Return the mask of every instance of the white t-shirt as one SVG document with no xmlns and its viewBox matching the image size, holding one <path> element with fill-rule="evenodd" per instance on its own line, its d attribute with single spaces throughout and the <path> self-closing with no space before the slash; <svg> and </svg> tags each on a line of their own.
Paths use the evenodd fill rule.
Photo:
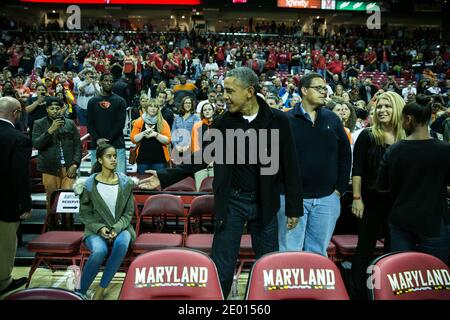
<svg viewBox="0 0 450 320">
<path fill-rule="evenodd" d="M 118 191 L 118 186 L 120 185 L 116 184 L 112 185 L 103 183 L 98 181 L 97 188 L 98 191 L 104 201 L 108 207 L 111 214 L 112 214 L 113 218 L 115 218 L 115 211 L 117 199 Z"/>
</svg>

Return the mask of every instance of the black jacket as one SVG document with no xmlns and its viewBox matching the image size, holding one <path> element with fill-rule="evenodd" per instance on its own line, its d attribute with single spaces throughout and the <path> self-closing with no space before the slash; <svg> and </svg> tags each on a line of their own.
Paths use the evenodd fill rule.
<svg viewBox="0 0 450 320">
<path fill-rule="evenodd" d="M 279 140 L 277 144 L 279 151 L 279 169 L 275 175 L 260 175 L 259 205 L 260 205 L 263 223 L 268 224 L 278 212 L 280 205 L 280 191 L 284 185 L 286 197 L 286 216 L 293 217 L 303 216 L 302 186 L 296 152 L 292 152 L 295 148 L 292 132 L 288 118 L 283 112 L 271 108 L 258 96 L 259 112 L 263 114 L 257 125 L 257 129 L 279 130 Z M 233 164 L 219 164 L 214 162 L 214 171 L 213 189 L 215 198 L 215 212 L 217 228 L 223 224 L 227 216 L 227 208 L 231 187 Z M 184 164 L 171 169 L 158 170 L 158 176 L 162 187 L 168 186 L 188 176 L 193 176 L 196 171 L 206 168 L 207 163 L 201 164 Z M 219 130 L 224 138 L 223 149 L 223 158 L 226 159 L 227 145 L 225 130 L 235 127 L 236 116 L 226 111 L 222 116 L 215 120 L 211 127 Z M 271 138 L 267 138 L 267 154 L 272 154 Z M 259 169 L 271 166 L 261 164 L 258 158 Z"/>
<path fill-rule="evenodd" d="M 60 153 L 59 142 L 61 141 L 64 157 L 66 170 L 75 163 L 78 167 L 81 164 L 82 150 L 79 132 L 73 121 L 69 119 L 65 119 L 65 125 L 52 135 L 47 132 L 53 122 L 48 116 L 35 122 L 32 134 L 32 139 L 33 145 L 39 152 L 37 160 L 37 169 L 41 172 L 53 175 L 58 175 L 59 173 L 61 157 Z"/>
<path fill-rule="evenodd" d="M 19 221 L 19 217 L 25 212 L 31 210 L 31 175 L 30 171 L 31 141 L 26 136 L 14 128 L 10 123 L 0 120 L 0 174 L 1 180 L 0 184 L 1 188 L 0 193 L 0 221 L 7 222 L 15 222 Z"/>
<path fill-rule="evenodd" d="M 351 165 L 351 149 L 350 144 L 341 122 L 337 115 L 323 107 L 317 109 L 317 116 L 314 124 L 304 116 L 300 108 L 296 108 L 289 111 L 288 115 L 294 135 L 295 144 L 297 153 L 297 158 L 301 160 L 300 169 L 302 174 L 303 192 L 304 198 L 318 198 L 330 195 L 336 189 L 342 194 L 346 191 L 350 177 Z"/>
</svg>

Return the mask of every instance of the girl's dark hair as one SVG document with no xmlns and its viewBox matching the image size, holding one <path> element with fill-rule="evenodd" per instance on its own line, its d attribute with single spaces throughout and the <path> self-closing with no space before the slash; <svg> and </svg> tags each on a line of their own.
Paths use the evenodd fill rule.
<svg viewBox="0 0 450 320">
<path fill-rule="evenodd" d="M 416 96 L 416 100 L 410 103 L 406 104 L 402 111 L 403 116 L 408 116 L 406 115 L 412 116 L 417 124 L 423 124 L 421 125 L 427 124 L 430 120 L 432 112 L 431 103 L 431 98 L 425 95 L 421 94 Z"/>
<path fill-rule="evenodd" d="M 115 147 L 107 143 L 101 143 L 103 144 L 99 144 L 96 149 L 96 157 L 95 161 L 96 161 L 92 169 L 92 173 L 96 173 L 101 172 L 102 168 L 102 166 L 98 160 L 103 157 L 106 152 L 109 148 L 114 148 L 115 150 Z M 92 158 L 91 161 L 93 160 Z"/>
</svg>

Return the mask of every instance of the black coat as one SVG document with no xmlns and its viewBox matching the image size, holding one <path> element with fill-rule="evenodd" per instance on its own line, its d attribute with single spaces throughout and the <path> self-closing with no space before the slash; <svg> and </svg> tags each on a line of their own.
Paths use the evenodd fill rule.
<svg viewBox="0 0 450 320">
<path fill-rule="evenodd" d="M 31 141 L 26 136 L 14 128 L 10 123 L 0 120 L 0 174 L 1 180 L 0 184 L 1 188 L 0 193 L 0 221 L 7 222 L 16 222 L 20 220 L 19 217 L 25 212 L 31 210 L 31 175 L 30 171 Z"/>
<path fill-rule="evenodd" d="M 257 125 L 258 129 L 279 129 L 279 169 L 275 175 L 260 175 L 259 206 L 261 210 L 263 223 L 268 224 L 278 212 L 280 205 L 280 191 L 284 186 L 286 197 L 286 216 L 293 217 L 303 216 L 302 186 L 291 126 L 287 117 L 283 112 L 270 108 L 263 100 L 257 97 L 262 115 Z M 231 189 L 233 165 L 214 163 L 214 172 L 213 189 L 215 198 L 215 209 L 216 223 L 218 227 L 223 224 L 227 216 L 227 208 Z M 184 164 L 171 169 L 161 170 L 157 172 L 162 187 L 168 186 L 189 176 L 193 176 L 196 171 L 206 168 L 207 164 Z M 214 121 L 211 127 L 220 130 L 224 138 L 223 157 L 226 160 L 227 145 L 225 131 L 236 127 L 236 116 L 226 111 L 222 116 Z M 267 154 L 271 154 L 272 146 L 268 137 L 267 142 Z M 261 164 L 258 159 L 259 168 L 268 167 Z"/>
</svg>

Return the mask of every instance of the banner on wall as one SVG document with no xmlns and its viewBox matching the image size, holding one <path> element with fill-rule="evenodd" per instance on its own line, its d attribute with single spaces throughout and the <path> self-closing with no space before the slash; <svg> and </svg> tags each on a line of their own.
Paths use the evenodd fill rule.
<svg viewBox="0 0 450 320">
<path fill-rule="evenodd" d="M 322 0 L 277 0 L 277 6 L 281 8 L 288 8 L 307 9 L 321 9 Z"/>
<path fill-rule="evenodd" d="M 337 1 L 336 10 L 351 11 L 363 11 L 374 10 L 374 8 L 378 6 L 378 2 L 366 2 L 346 1 Z"/>
</svg>

